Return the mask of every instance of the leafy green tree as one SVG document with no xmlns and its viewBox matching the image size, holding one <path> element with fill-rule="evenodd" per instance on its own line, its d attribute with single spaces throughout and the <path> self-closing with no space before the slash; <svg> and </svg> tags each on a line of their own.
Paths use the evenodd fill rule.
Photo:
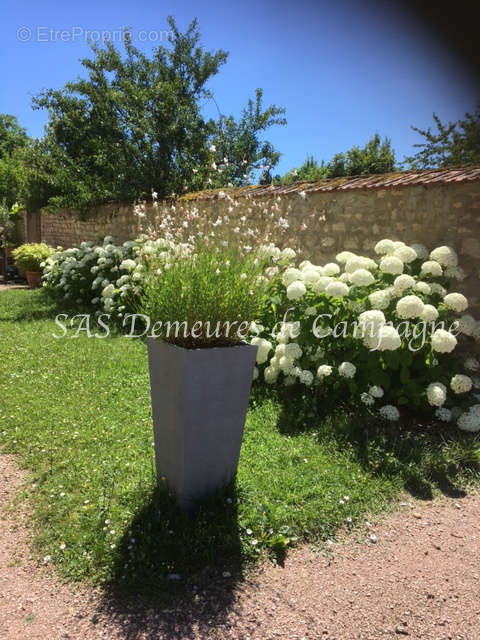
<svg viewBox="0 0 480 640">
<path fill-rule="evenodd" d="M 283 176 L 276 176 L 274 182 L 278 184 L 289 184 L 298 181 L 316 181 L 327 177 L 327 169 L 323 161 L 319 164 L 313 155 L 309 155 L 304 162 L 299 168 L 295 167 Z"/>
<path fill-rule="evenodd" d="M 3 202 L 9 209 L 20 197 L 22 167 L 21 152 L 26 146 L 29 140 L 27 135 L 25 129 L 20 126 L 16 117 L 6 114 L 0 114 L 0 202 Z"/>
<path fill-rule="evenodd" d="M 391 172 L 395 170 L 395 154 L 389 138 L 382 139 L 376 133 L 363 148 L 354 146 L 346 152 L 335 154 L 329 162 L 318 164 L 314 157 L 310 155 L 299 169 L 293 169 L 282 177 L 276 177 L 276 183 L 288 183 L 298 180 L 314 181 L 326 178 L 371 175 Z"/>
<path fill-rule="evenodd" d="M 412 129 L 424 137 L 424 142 L 415 144 L 414 147 L 421 149 L 415 155 L 405 158 L 404 162 L 414 168 L 426 169 L 431 168 L 457 166 L 475 163 L 480 163 L 480 102 L 473 114 L 466 113 L 464 118 L 452 123 L 443 124 L 438 116 L 433 112 L 433 118 L 438 131 L 432 133 L 431 128 L 425 130 L 412 126 Z"/>
<path fill-rule="evenodd" d="M 278 161 L 278 154 L 269 143 L 261 141 L 260 134 L 271 125 L 284 123 L 277 117 L 280 110 L 272 106 L 263 111 L 261 105 L 262 92 L 258 89 L 255 102 L 251 100 L 237 123 L 233 117 L 221 116 L 218 121 L 206 120 L 201 111 L 202 101 L 213 97 L 206 85 L 228 58 L 226 51 L 206 52 L 199 43 L 200 36 L 195 19 L 183 34 L 177 28 L 173 18 L 169 17 L 170 46 L 158 46 L 149 58 L 134 47 L 127 30 L 124 39 L 125 55 L 110 42 L 104 47 L 92 45 L 93 57 L 81 60 L 89 77 L 68 83 L 60 90 L 47 90 L 34 99 L 34 108 L 48 109 L 49 119 L 44 140 L 40 144 L 45 153 L 43 165 L 38 145 L 27 154 L 27 172 L 34 171 L 33 184 L 44 183 L 41 192 L 48 196 L 49 205 L 85 209 L 95 204 L 111 200 L 132 201 L 148 197 L 153 189 L 161 197 L 187 190 L 203 188 L 208 180 L 215 186 L 231 183 L 240 184 L 249 177 L 256 163 L 263 159 L 273 165 Z M 219 152 L 228 160 L 224 171 L 218 160 Z M 28 175 L 25 181 L 28 191 L 33 179 Z"/>
<path fill-rule="evenodd" d="M 348 152 L 336 154 L 326 166 L 327 172 L 327 177 L 362 176 L 387 173 L 395 170 L 395 153 L 391 146 L 391 142 L 389 138 L 381 139 L 379 135 L 375 134 L 366 144 L 363 148 L 354 145 Z"/>
</svg>

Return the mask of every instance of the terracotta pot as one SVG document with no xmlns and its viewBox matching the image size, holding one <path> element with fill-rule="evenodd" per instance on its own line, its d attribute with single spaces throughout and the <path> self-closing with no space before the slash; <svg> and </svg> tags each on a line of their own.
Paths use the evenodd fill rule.
<svg viewBox="0 0 480 640">
<path fill-rule="evenodd" d="M 36 288 L 40 287 L 41 283 L 42 273 L 40 272 L 36 272 L 26 271 L 26 277 L 28 285 L 32 288 Z"/>
</svg>

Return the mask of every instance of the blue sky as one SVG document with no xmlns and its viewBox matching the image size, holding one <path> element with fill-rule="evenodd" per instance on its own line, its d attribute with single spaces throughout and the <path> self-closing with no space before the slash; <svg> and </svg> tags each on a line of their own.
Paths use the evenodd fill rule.
<svg viewBox="0 0 480 640">
<path fill-rule="evenodd" d="M 77 3 L 30 0 L 4 0 L 0 12 L 0 66 L 2 81 L 0 112 L 15 114 L 30 135 L 41 136 L 47 114 L 31 110 L 31 97 L 44 88 L 58 88 L 82 72 L 79 58 L 89 54 L 85 31 L 108 31 L 113 39 L 122 27 L 130 26 L 137 46 L 147 52 L 153 45 L 147 41 L 164 37 L 167 14 L 173 14 L 182 30 L 193 18 L 198 16 L 203 43 L 208 50 L 221 48 L 230 52 L 228 62 L 210 84 L 221 112 L 238 114 L 256 87 L 263 87 L 265 103 L 287 107 L 288 126 L 272 128 L 267 137 L 283 155 L 276 171 L 281 173 L 301 164 L 308 153 L 326 161 L 336 152 L 346 150 L 354 144 L 363 145 L 374 132 L 389 136 L 400 160 L 412 151 L 412 145 L 420 139 L 409 127 L 414 124 L 423 128 L 432 122 L 431 113 L 436 111 L 442 120 L 455 120 L 474 108 L 477 98 L 474 84 L 462 61 L 445 49 L 441 41 L 433 40 L 418 22 L 398 8 L 398 4 L 366 1 L 280 0 L 229 2 L 126 0 L 87 0 Z M 205 114 L 215 115 L 214 104 L 205 104 Z"/>
</svg>

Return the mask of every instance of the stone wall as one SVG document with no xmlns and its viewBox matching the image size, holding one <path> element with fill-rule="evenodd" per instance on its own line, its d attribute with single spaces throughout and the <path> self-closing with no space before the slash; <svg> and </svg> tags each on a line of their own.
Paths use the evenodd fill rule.
<svg viewBox="0 0 480 640">
<path fill-rule="evenodd" d="M 338 252 L 345 249 L 368 254 L 378 240 L 387 237 L 408 242 L 420 242 L 431 248 L 443 244 L 454 246 L 460 257 L 460 264 L 469 276 L 458 288 L 470 296 L 472 307 L 480 310 L 480 181 L 464 182 L 432 183 L 425 185 L 404 185 L 394 188 L 380 188 L 337 190 L 308 192 L 304 198 L 297 190 L 275 200 L 279 216 L 289 208 L 290 227 L 288 237 L 301 248 L 304 256 L 319 262 L 333 259 Z M 53 214 L 43 214 L 41 221 L 41 239 L 51 245 L 67 247 L 78 245 L 81 241 L 94 239 L 100 235 L 112 235 L 120 243 L 138 234 L 138 221 L 130 207 L 119 205 L 105 205 L 90 219 L 83 221 L 64 211 Z M 200 210 L 213 217 L 226 213 L 227 200 L 203 196 L 193 201 Z M 263 209 L 271 206 L 272 196 L 263 195 L 256 198 L 257 205 L 251 214 L 258 224 L 267 225 L 268 219 L 262 216 Z M 248 214 L 249 198 L 239 197 L 240 205 L 229 214 L 231 220 Z M 192 198 L 182 199 L 176 205 L 180 214 L 182 206 L 191 206 Z M 148 210 L 146 221 L 153 217 L 154 211 Z"/>
</svg>

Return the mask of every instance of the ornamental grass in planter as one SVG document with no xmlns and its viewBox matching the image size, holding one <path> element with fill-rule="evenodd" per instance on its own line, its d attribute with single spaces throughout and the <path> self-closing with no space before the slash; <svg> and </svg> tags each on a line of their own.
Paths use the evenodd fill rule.
<svg viewBox="0 0 480 640">
<path fill-rule="evenodd" d="M 165 252 L 161 260 L 156 259 L 146 264 L 144 292 L 141 299 L 141 312 L 150 318 L 150 335 L 147 339 L 157 475 L 165 478 L 183 510 L 191 511 L 201 499 L 229 484 L 235 475 L 241 446 L 245 418 L 257 351 L 257 347 L 246 342 L 252 323 L 258 316 L 266 300 L 268 281 L 261 275 L 265 264 L 259 256 L 242 254 L 239 250 L 220 249 L 206 246 L 199 248 L 177 246 Z"/>
</svg>

